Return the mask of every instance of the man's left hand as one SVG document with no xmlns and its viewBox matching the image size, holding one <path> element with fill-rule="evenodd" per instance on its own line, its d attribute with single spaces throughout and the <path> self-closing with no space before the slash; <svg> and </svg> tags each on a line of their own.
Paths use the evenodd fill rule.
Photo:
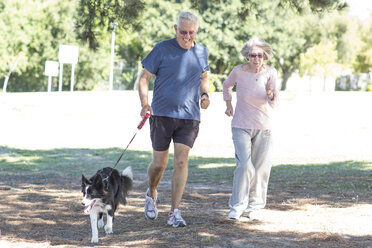
<svg viewBox="0 0 372 248">
<path fill-rule="evenodd" d="M 200 99 L 200 105 L 202 109 L 207 109 L 210 103 L 209 96 L 207 95 L 203 95 Z"/>
</svg>

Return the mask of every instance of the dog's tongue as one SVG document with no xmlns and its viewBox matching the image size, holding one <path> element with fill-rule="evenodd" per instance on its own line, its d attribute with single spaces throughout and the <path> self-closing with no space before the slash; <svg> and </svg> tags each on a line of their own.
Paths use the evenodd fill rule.
<svg viewBox="0 0 372 248">
<path fill-rule="evenodd" d="M 93 200 L 91 204 L 90 204 L 84 208 L 84 212 L 85 214 L 89 214 L 90 212 L 90 211 L 94 205 L 96 200 Z"/>
</svg>

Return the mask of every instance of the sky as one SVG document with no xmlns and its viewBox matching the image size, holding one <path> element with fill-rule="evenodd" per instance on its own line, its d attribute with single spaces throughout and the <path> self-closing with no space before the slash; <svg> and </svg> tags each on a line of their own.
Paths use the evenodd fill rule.
<svg viewBox="0 0 372 248">
<path fill-rule="evenodd" d="M 366 19 L 369 17 L 371 17 L 372 7 L 372 0 L 346 0 L 350 7 L 349 14 L 353 16 L 357 16 L 361 19 Z"/>
</svg>

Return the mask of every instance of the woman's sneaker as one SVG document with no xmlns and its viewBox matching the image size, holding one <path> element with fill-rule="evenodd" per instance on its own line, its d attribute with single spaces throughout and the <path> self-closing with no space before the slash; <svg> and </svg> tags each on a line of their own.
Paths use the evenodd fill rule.
<svg viewBox="0 0 372 248">
<path fill-rule="evenodd" d="M 239 213 L 233 210 L 230 210 L 229 215 L 228 213 L 228 218 L 231 220 L 235 221 L 239 221 L 242 214 L 242 213 L 239 212 Z"/>
<path fill-rule="evenodd" d="M 170 211 L 168 217 L 168 225 L 175 227 L 184 227 L 186 226 L 186 222 L 185 221 L 182 217 L 180 211 L 178 209 L 174 209 L 174 211 Z"/>
<path fill-rule="evenodd" d="M 148 195 L 149 189 L 148 189 L 146 193 L 146 201 L 144 209 L 145 209 L 145 215 L 147 219 L 151 219 L 152 220 L 156 219 L 158 215 L 158 211 L 156 205 L 157 195 L 157 191 L 155 191 L 155 197 L 153 198 Z"/>
<path fill-rule="evenodd" d="M 259 210 L 254 210 L 249 212 L 248 213 L 248 218 L 250 218 L 250 220 L 255 221 L 261 221 L 263 217 L 262 216 L 262 212 Z"/>
</svg>

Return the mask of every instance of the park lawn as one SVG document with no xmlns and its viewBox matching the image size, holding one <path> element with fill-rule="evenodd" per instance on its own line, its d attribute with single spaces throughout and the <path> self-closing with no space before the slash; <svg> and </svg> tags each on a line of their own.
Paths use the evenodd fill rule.
<svg viewBox="0 0 372 248">
<path fill-rule="evenodd" d="M 320 164 L 286 164 L 273 166 L 270 179 L 269 190 L 283 189 L 288 190 L 301 188 L 305 191 L 314 192 L 320 191 L 329 193 L 348 194 L 353 193 L 356 200 L 372 192 L 372 161 L 343 161 Z M 80 180 L 81 174 L 92 175 L 101 168 L 114 166 L 123 150 L 119 148 L 93 149 L 68 149 L 32 150 L 18 149 L 6 147 L 0 147 L 0 174 L 7 174 L 44 175 L 45 180 L 49 180 L 46 175 L 55 174 Z M 232 182 L 235 163 L 234 158 L 220 158 L 193 156 L 189 157 L 189 183 L 217 183 L 221 184 Z M 128 166 L 132 166 L 134 174 L 146 174 L 147 166 L 151 162 L 152 154 L 148 151 L 126 150 L 116 168 L 121 170 Z M 173 154 L 170 154 L 168 166 L 165 175 L 170 175 L 173 168 Z"/>
</svg>

